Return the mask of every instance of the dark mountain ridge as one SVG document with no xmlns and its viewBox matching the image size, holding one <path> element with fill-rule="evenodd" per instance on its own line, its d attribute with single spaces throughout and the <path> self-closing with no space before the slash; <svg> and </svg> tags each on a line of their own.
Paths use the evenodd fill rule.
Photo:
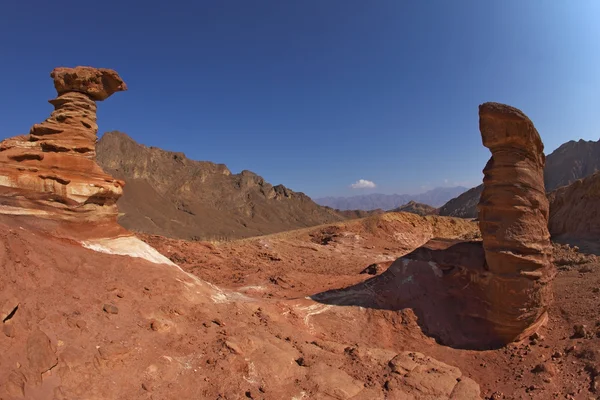
<svg viewBox="0 0 600 400">
<path fill-rule="evenodd" d="M 105 171 L 126 182 L 123 196 L 118 203 L 121 214 L 118 221 L 127 229 L 183 239 L 230 239 L 261 235 L 343 220 L 344 216 L 331 209 L 318 205 L 303 193 L 293 191 L 282 185 L 273 186 L 258 175 L 246 170 L 234 175 L 224 164 L 189 160 L 183 153 L 167 151 L 154 147 L 147 147 L 137 143 L 123 132 L 106 132 L 97 144 L 97 161 Z"/>
</svg>

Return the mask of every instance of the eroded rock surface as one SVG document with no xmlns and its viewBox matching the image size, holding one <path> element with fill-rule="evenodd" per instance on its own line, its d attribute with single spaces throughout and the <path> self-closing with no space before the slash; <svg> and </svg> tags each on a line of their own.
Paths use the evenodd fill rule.
<svg viewBox="0 0 600 400">
<path fill-rule="evenodd" d="M 7 214 L 32 215 L 62 220 L 95 221 L 117 220 L 116 200 L 121 196 L 124 183 L 106 174 L 95 161 L 95 149 L 98 127 L 96 121 L 96 101 L 103 100 L 118 91 L 127 90 L 126 86 L 115 71 L 88 67 L 56 68 L 51 74 L 59 97 L 49 101 L 55 109 L 47 120 L 32 127 L 29 134 L 6 139 L 0 143 L 0 212 Z"/>
<path fill-rule="evenodd" d="M 499 337 L 507 342 L 512 341 L 528 328 L 534 327 L 546 318 L 546 310 L 552 298 L 551 288 L 548 284 L 554 275 L 551 259 L 552 248 L 548 228 L 549 206 L 544 187 L 544 170 L 545 158 L 541 139 L 533 124 L 526 115 L 516 108 L 496 103 L 484 103 L 479 110 L 481 131 L 483 143 L 493 153 L 484 170 L 484 187 L 479 205 L 479 224 L 482 235 L 487 268 L 492 275 L 486 292 L 490 307 L 487 318 L 493 325 Z"/>
<path fill-rule="evenodd" d="M 548 202 L 545 195 L 543 176 L 544 158 L 542 142 L 532 122 L 520 111 L 512 107 L 495 103 L 486 103 L 479 107 L 480 128 L 484 145 L 492 151 L 492 157 L 484 169 L 485 176 L 479 211 L 480 228 L 483 241 L 433 241 L 394 262 L 385 273 L 350 288 L 322 293 L 312 298 L 325 303 L 388 309 L 413 308 L 422 330 L 442 343 L 453 347 L 482 349 L 499 347 L 532 333 L 547 319 L 546 311 L 552 298 L 550 282 L 554 275 L 551 254 L 552 249 L 547 228 L 548 216 Z"/>
</svg>

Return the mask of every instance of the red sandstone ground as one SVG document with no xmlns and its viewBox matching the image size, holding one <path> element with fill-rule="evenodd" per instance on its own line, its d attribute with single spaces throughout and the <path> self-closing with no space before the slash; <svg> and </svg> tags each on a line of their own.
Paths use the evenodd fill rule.
<svg viewBox="0 0 600 400">
<path fill-rule="evenodd" d="M 3 270 L 0 280 L 0 355 L 0 398 L 4 400 L 21 399 L 316 399 L 392 399 L 477 398 L 478 386 L 457 368 L 415 353 L 415 349 L 435 349 L 433 341 L 420 333 L 413 314 L 409 311 L 380 311 L 349 307 L 332 307 L 306 299 L 285 300 L 286 294 L 269 299 L 248 291 L 246 295 L 221 289 L 186 273 L 174 265 L 152 263 L 139 258 L 106 254 L 84 248 L 78 241 L 88 233 L 63 230 L 60 222 L 28 217 L 0 216 L 0 260 Z M 375 219 L 364 222 L 365 230 L 394 237 L 390 230 L 405 225 L 408 230 L 395 236 L 398 247 L 417 246 L 440 228 L 456 234 L 472 234 L 473 228 L 463 221 L 431 221 L 410 215 L 391 220 L 391 225 Z M 318 230 L 304 245 L 290 233 L 282 236 L 301 246 L 295 253 L 299 259 L 313 246 L 332 246 L 330 229 Z M 221 252 L 219 248 L 205 243 L 168 242 L 182 247 L 190 257 Z M 313 291 L 314 283 L 306 282 L 306 287 L 294 294 Z M 253 241 L 242 241 L 240 254 Z M 305 277 L 317 277 L 307 269 Z M 460 355 L 459 351 L 447 349 L 452 354 Z"/>
<path fill-rule="evenodd" d="M 554 252 L 559 272 L 554 283 L 555 300 L 550 310 L 549 322 L 532 339 L 496 350 L 482 351 L 459 350 L 443 346 L 424 336 L 410 311 L 364 310 L 355 321 L 337 319 L 327 313 L 315 316 L 315 320 L 335 331 L 338 338 L 355 342 L 358 348 L 375 345 L 396 350 L 411 348 L 457 367 L 480 384 L 485 399 L 550 399 L 554 398 L 591 399 L 600 398 L 600 342 L 600 262 L 597 257 L 581 254 L 572 248 L 555 245 Z M 145 240 L 185 269 L 207 281 L 243 292 L 250 296 L 277 299 L 300 298 L 331 289 L 346 287 L 361 282 L 371 275 L 360 273 L 371 264 L 378 264 L 370 270 L 378 274 L 384 271 L 396 257 L 402 256 L 434 236 L 450 240 L 460 238 L 477 237 L 478 233 L 468 221 L 429 217 L 437 226 L 426 233 L 424 218 L 403 213 L 393 214 L 238 241 L 219 243 L 177 241 L 155 236 L 144 236 Z"/>
</svg>

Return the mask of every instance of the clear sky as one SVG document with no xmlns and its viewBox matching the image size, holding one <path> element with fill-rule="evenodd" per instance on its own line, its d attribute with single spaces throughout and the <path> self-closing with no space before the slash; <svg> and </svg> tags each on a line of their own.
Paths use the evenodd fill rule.
<svg viewBox="0 0 600 400">
<path fill-rule="evenodd" d="M 600 139 L 600 0 L 481 1 L 349 0 L 90 1 L 6 0 L 0 2 L 0 139 L 28 132 L 29 126 L 46 118 L 53 108 L 44 101 L 55 96 L 49 73 L 56 66 L 89 65 L 116 69 L 128 84 L 129 92 L 119 93 L 99 105 L 100 132 L 119 129 L 144 144 L 187 153 L 190 158 L 227 164 L 234 173 L 248 168 L 270 181 L 314 196 L 359 194 L 367 192 L 410 193 L 441 185 L 479 185 L 489 152 L 482 147 L 478 127 L 477 105 L 487 101 L 503 102 L 520 108 L 534 121 L 549 153 L 568 139 Z M 362 178 L 378 185 L 370 189 L 350 188 Z"/>
</svg>

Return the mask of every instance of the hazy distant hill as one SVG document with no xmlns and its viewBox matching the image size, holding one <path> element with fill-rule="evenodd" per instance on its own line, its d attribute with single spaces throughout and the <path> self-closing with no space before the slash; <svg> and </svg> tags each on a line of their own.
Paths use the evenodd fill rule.
<svg viewBox="0 0 600 400">
<path fill-rule="evenodd" d="M 318 198 L 314 200 L 317 204 L 341 210 L 373 210 L 377 209 L 392 210 L 413 201 L 429 205 L 434 207 L 438 207 L 467 190 L 467 188 L 460 186 L 455 187 L 439 187 L 423 193 L 414 195 L 404 194 L 372 194 L 347 197 L 328 197 Z"/>
<path fill-rule="evenodd" d="M 126 182 L 123 196 L 118 203 L 121 214 L 119 221 L 124 227 L 137 231 L 184 239 L 218 239 L 248 237 L 343 220 L 346 218 L 334 210 L 317 205 L 305 194 L 293 191 L 282 185 L 273 186 L 253 172 L 245 171 L 233 175 L 225 165 L 210 162 L 189 160 L 183 153 L 172 152 L 153 147 L 147 147 L 137 143 L 123 132 L 107 132 L 97 144 L 97 161 L 106 172 Z"/>
<path fill-rule="evenodd" d="M 588 141 L 581 140 L 566 142 L 546 157 L 546 164 L 544 172 L 545 187 L 547 192 L 551 192 L 558 188 L 569 185 L 577 180 L 590 176 L 600 170 L 600 141 Z M 477 205 L 484 185 L 480 185 L 472 189 L 449 201 L 441 207 L 439 213 L 443 216 L 451 216 L 467 218 L 477 218 Z"/>
<path fill-rule="evenodd" d="M 438 212 L 436 208 L 426 204 L 418 203 L 414 201 L 410 201 L 410 202 L 402 206 L 390 211 L 397 212 L 407 212 L 423 216 L 430 215 L 434 215 Z"/>
</svg>

